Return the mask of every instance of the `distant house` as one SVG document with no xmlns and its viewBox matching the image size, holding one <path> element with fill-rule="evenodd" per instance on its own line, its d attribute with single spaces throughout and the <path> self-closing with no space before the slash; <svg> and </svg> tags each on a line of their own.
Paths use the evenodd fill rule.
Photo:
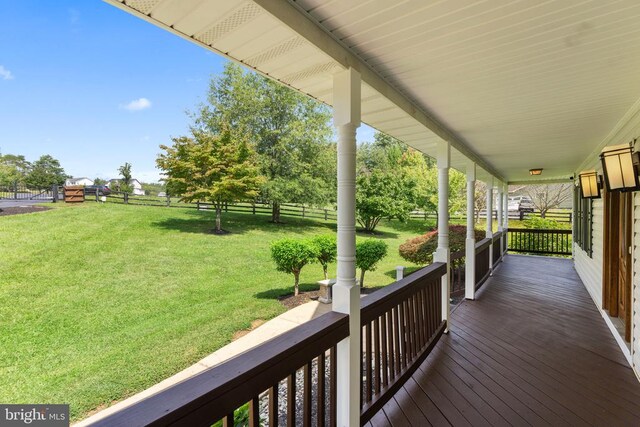
<svg viewBox="0 0 640 427">
<path fill-rule="evenodd" d="M 77 178 L 68 178 L 65 182 L 65 186 L 69 186 L 80 185 L 85 186 L 94 185 L 94 181 L 92 179 L 85 177 L 79 177 Z"/>
<path fill-rule="evenodd" d="M 137 195 L 145 195 L 145 193 L 140 182 L 136 179 L 132 179 L 131 184 L 133 189 L 132 194 Z M 113 190 L 119 191 L 118 190 L 118 189 L 120 185 L 120 180 L 116 179 L 113 179 L 109 180 L 109 187 Z"/>
</svg>

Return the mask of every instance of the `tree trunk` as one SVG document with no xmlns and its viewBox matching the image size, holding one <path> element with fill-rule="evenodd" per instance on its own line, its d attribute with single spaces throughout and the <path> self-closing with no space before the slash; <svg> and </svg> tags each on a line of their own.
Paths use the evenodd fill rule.
<svg viewBox="0 0 640 427">
<path fill-rule="evenodd" d="M 221 233 L 222 229 L 221 228 L 221 210 L 220 206 L 216 206 L 216 230 L 215 228 L 216 233 Z"/>
<path fill-rule="evenodd" d="M 299 272 L 294 272 L 294 296 L 298 296 L 299 294 Z"/>
<path fill-rule="evenodd" d="M 541 218 L 546 218 L 547 209 L 542 209 L 541 208 L 540 213 Z"/>
<path fill-rule="evenodd" d="M 323 265 L 324 279 L 327 280 L 328 280 L 328 269 L 327 265 Z"/>
<path fill-rule="evenodd" d="M 363 287 L 364 287 L 364 282 L 365 270 L 363 269 L 361 269 L 360 282 L 360 286 Z"/>
<path fill-rule="evenodd" d="M 272 222 L 275 223 L 280 223 L 280 203 L 277 202 L 273 202 L 272 207 Z"/>
</svg>

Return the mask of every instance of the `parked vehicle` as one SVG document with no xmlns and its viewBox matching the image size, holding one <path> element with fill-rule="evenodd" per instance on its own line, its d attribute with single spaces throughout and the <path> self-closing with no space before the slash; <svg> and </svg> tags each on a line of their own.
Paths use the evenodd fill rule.
<svg viewBox="0 0 640 427">
<path fill-rule="evenodd" d="M 84 191 L 85 191 L 85 195 L 95 195 L 96 193 L 101 196 L 104 195 L 106 196 L 111 194 L 111 190 L 108 186 L 104 185 L 88 185 L 90 186 L 85 186 Z"/>
<path fill-rule="evenodd" d="M 534 212 L 534 206 L 532 201 L 530 197 L 526 196 L 513 196 L 508 198 L 508 211 L 527 212 Z"/>
</svg>

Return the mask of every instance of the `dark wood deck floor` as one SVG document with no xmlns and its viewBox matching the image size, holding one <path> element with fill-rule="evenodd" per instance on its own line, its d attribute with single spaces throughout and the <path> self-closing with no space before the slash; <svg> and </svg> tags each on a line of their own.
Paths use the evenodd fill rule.
<svg viewBox="0 0 640 427">
<path fill-rule="evenodd" d="M 412 377 L 371 421 L 372 426 L 429 426 L 452 425 L 457 426 L 552 425 L 640 426 L 640 385 L 609 330 L 576 273 L 570 260 L 539 257 L 507 256 L 492 278 L 480 290 L 476 301 L 464 301 L 453 311 L 449 334 L 443 337 L 433 352 Z"/>
</svg>

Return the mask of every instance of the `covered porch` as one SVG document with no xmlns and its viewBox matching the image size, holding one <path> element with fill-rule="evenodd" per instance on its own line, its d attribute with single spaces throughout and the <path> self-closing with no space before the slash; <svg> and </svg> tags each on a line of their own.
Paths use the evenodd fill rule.
<svg viewBox="0 0 640 427">
<path fill-rule="evenodd" d="M 478 293 L 476 301 L 464 301 L 452 310 L 448 335 L 444 335 L 429 356 L 393 398 L 374 416 L 369 425 L 377 426 L 436 425 L 636 425 L 640 424 L 640 385 L 607 326 L 576 273 L 571 260 L 555 258 L 507 255 L 501 265 Z"/>
<path fill-rule="evenodd" d="M 640 54 L 617 54 L 637 50 L 634 16 L 640 16 L 640 10 L 635 3 L 561 7 L 556 3 L 524 7 L 496 4 L 489 10 L 467 1 L 456 7 L 442 3 L 428 7 L 419 2 L 362 4 L 335 2 L 259 0 L 245 1 L 106 0 L 123 10 L 214 52 L 220 53 L 250 68 L 332 106 L 337 138 L 337 283 L 334 288 L 333 311 L 97 423 L 101 425 L 210 425 L 220 420 L 227 426 L 237 424 L 239 415 L 246 412 L 249 425 L 418 425 L 438 424 L 468 425 L 577 425 L 592 424 L 637 425 L 640 420 L 640 384 L 569 261 L 505 255 L 510 242 L 507 208 L 508 184 L 570 182 L 581 169 L 589 169 L 605 137 L 622 117 L 631 116 L 640 88 L 636 74 Z M 356 130 L 363 121 L 436 159 L 438 171 L 438 243 L 433 264 L 361 300 L 355 265 Z M 465 171 L 467 179 L 467 235 L 465 253 L 465 301 L 450 311 L 449 168 Z M 476 180 L 486 183 L 487 238 L 475 242 L 473 220 Z M 544 169 L 544 177 L 531 178 L 530 169 Z M 494 206 L 497 211 L 497 234 L 491 222 Z M 551 238 L 569 243 L 569 238 L 556 232 Z M 560 31 L 546 25 L 557 20 Z M 605 59 L 622 64 L 612 68 Z"/>
</svg>

